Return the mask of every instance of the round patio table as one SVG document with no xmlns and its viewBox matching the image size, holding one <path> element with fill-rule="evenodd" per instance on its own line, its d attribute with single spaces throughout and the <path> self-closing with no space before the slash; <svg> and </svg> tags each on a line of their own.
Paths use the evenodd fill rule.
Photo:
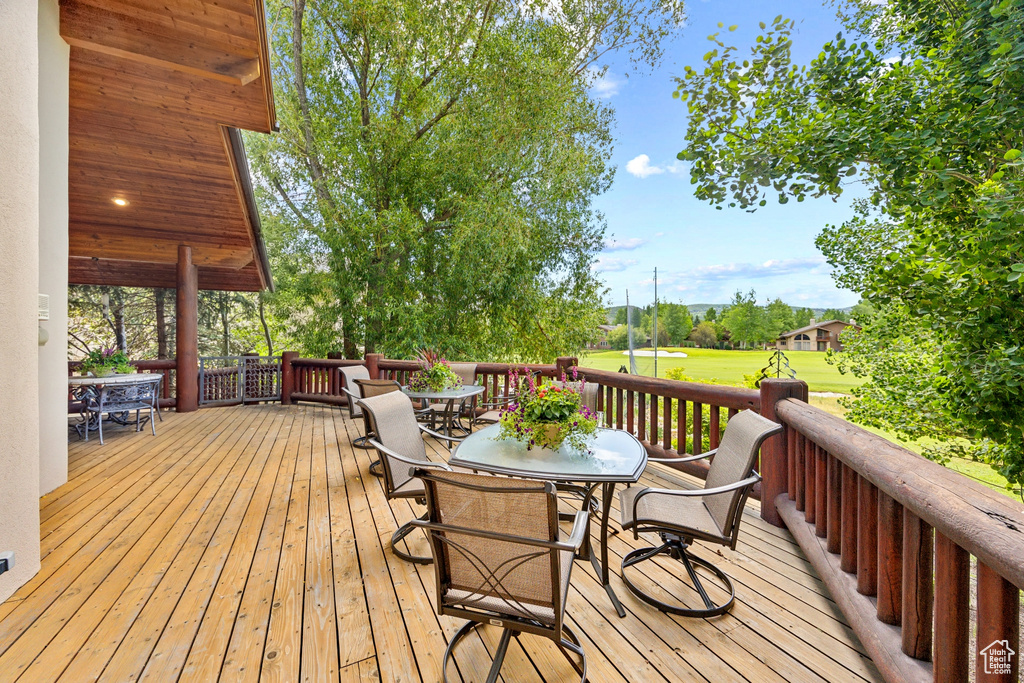
<svg viewBox="0 0 1024 683">
<path fill-rule="evenodd" d="M 401 391 L 414 400 L 422 400 L 447 403 L 443 415 L 444 433 L 448 436 L 453 436 L 452 432 L 455 425 L 455 403 L 474 397 L 484 393 L 487 387 L 480 385 L 464 385 L 459 387 L 437 391 L 431 390 L 415 391 L 406 386 Z M 458 427 L 468 434 L 471 430 L 472 423 L 468 429 L 462 426 Z"/>
<path fill-rule="evenodd" d="M 624 618 L 625 612 L 610 585 L 608 563 L 608 521 L 616 483 L 637 483 L 647 464 L 647 450 L 633 435 L 625 431 L 599 428 L 588 442 L 589 451 L 576 449 L 565 443 L 558 449 L 535 448 L 528 450 L 525 443 L 512 439 L 499 439 L 500 425 L 490 425 L 468 436 L 457 448 L 449 462 L 451 466 L 523 478 L 565 483 L 584 482 L 590 487 L 582 509 L 589 510 L 590 500 L 598 488 L 602 489 L 600 540 L 600 561 L 591 550 L 589 532 L 580 558 L 590 560 L 619 616 Z"/>
<path fill-rule="evenodd" d="M 89 398 L 97 397 L 99 388 L 104 385 L 133 383 L 138 382 L 153 381 L 164 378 L 161 373 L 143 373 L 115 374 L 104 376 L 72 376 L 68 378 L 69 391 L 74 400 L 82 402 L 81 423 L 73 426 L 81 438 L 83 431 L 97 431 L 99 417 L 93 419 L 87 417 L 86 404 Z M 128 426 L 127 413 L 112 413 L 107 416 L 107 420 L 123 426 Z M 148 421 L 148 415 L 144 419 Z"/>
</svg>

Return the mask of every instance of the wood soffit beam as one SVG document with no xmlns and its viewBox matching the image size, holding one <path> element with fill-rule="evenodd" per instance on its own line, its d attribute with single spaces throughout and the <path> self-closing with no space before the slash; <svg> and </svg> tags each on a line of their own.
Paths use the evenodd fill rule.
<svg viewBox="0 0 1024 683">
<path fill-rule="evenodd" d="M 231 50 L 184 31 L 175 31 L 157 23 L 88 5 L 72 0 L 62 0 L 61 5 L 61 35 L 69 45 L 106 54 L 123 59 L 132 60 L 234 84 L 246 85 L 261 77 L 261 51 L 256 39 L 247 46 Z M 257 29 L 257 41 L 263 32 Z"/>
</svg>

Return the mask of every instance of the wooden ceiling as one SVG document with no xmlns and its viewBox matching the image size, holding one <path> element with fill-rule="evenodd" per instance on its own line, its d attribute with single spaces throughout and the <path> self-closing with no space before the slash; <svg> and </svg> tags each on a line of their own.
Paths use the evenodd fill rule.
<svg viewBox="0 0 1024 683">
<path fill-rule="evenodd" d="M 272 286 L 238 128 L 270 133 L 276 125 L 262 0 L 62 0 L 61 5 L 61 34 L 70 45 L 69 276 L 70 283 L 174 288 L 178 244 L 192 245 L 201 289 L 256 291 Z"/>
</svg>

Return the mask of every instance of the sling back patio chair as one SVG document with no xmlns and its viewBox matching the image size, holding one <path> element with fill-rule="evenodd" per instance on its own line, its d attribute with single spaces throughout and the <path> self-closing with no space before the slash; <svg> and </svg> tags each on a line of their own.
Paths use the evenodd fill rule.
<svg viewBox="0 0 1024 683">
<path fill-rule="evenodd" d="M 577 512 L 570 537 L 560 541 L 557 500 L 553 483 L 449 471 L 418 469 L 413 473 L 424 485 L 428 510 L 426 518 L 412 523 L 428 532 L 434 558 L 437 594 L 436 605 L 439 614 L 468 620 L 450 640 L 443 662 L 444 681 L 448 682 L 447 669 L 458 643 L 480 625 L 496 625 L 503 629 L 487 679 L 488 683 L 497 680 L 512 636 L 524 633 L 550 638 L 581 677 L 586 682 L 586 657 L 579 640 L 565 622 L 565 608 L 574 554 L 583 542 L 588 528 L 588 513 Z"/>
<path fill-rule="evenodd" d="M 104 445 L 103 426 L 103 415 L 114 415 L 136 411 L 135 420 L 136 432 L 141 431 L 141 411 L 148 411 L 152 432 L 155 437 L 155 416 L 159 410 L 158 406 L 161 378 L 106 384 L 100 387 L 98 393 L 86 399 L 85 411 L 88 417 L 85 424 L 85 440 L 88 441 L 89 424 L 91 420 L 95 420 L 98 428 L 100 443 Z"/>
<path fill-rule="evenodd" d="M 360 398 L 377 396 L 388 393 L 400 392 L 401 386 L 397 380 L 361 378 L 357 377 L 352 380 L 360 393 Z M 364 442 L 367 448 L 374 448 L 369 443 L 370 439 L 374 437 L 374 432 L 369 418 L 362 410 L 359 404 L 359 397 L 355 401 L 355 407 L 363 417 L 364 423 Z M 371 463 L 369 470 L 372 475 L 378 477 L 384 476 L 380 459 Z M 352 445 L 356 445 L 357 438 Z"/>
<path fill-rule="evenodd" d="M 369 372 L 365 366 L 357 365 L 358 366 L 340 367 L 340 372 L 344 379 L 342 390 L 348 401 L 349 417 L 353 420 L 364 416 L 357 403 L 362 396 L 362 390 L 355 380 L 370 380 Z M 372 435 L 368 434 L 358 437 L 352 441 L 352 446 L 363 449 L 372 449 L 367 440 Z"/>
<path fill-rule="evenodd" d="M 395 391 L 369 396 L 364 389 L 364 397 L 358 401 L 369 424 L 369 429 L 373 435 L 368 441 L 379 453 L 385 493 L 388 499 L 412 498 L 421 504 L 425 504 L 423 481 L 411 477 L 410 470 L 415 467 L 450 470 L 447 464 L 432 462 L 427 459 L 426 448 L 422 435 L 427 434 L 440 439 L 457 442 L 462 440 L 437 433 L 418 422 L 410 400 L 403 392 Z M 401 559 L 422 564 L 429 564 L 433 558 L 425 556 L 415 556 L 399 549 L 398 544 L 416 527 L 410 522 L 401 526 L 393 535 L 391 540 L 392 552 Z"/>
<path fill-rule="evenodd" d="M 422 417 L 427 415 L 432 428 L 435 428 L 438 416 L 443 416 L 449 409 L 453 410 L 450 425 L 465 434 L 469 434 L 474 423 L 471 411 L 475 414 L 477 396 L 460 399 L 457 405 L 449 407 L 448 403 L 431 403 L 426 406 L 423 412 L 418 414 Z M 451 362 L 450 366 L 453 371 L 461 380 L 463 386 L 471 386 L 475 384 L 477 367 L 477 363 Z M 462 423 L 462 419 L 465 414 L 470 421 L 469 427 Z"/>
<path fill-rule="evenodd" d="M 713 457 L 703 490 L 682 490 L 632 487 L 619 492 L 623 531 L 632 529 L 636 539 L 642 531 L 660 534 L 662 545 L 633 550 L 624 556 L 622 562 L 622 578 L 629 590 L 642 600 L 665 612 L 679 615 L 705 618 L 725 614 L 734 604 L 735 590 L 729 577 L 712 563 L 691 553 L 689 548 L 696 540 L 735 548 L 744 506 L 752 488 L 761 478 L 754 468 L 759 449 L 766 439 L 782 431 L 783 427 L 747 409 L 729 420 L 719 448 L 700 455 L 676 458 L 649 458 L 649 462 L 686 462 Z M 665 603 L 644 592 L 627 574 L 626 568 L 654 558 L 665 552 L 683 564 L 694 588 L 705 605 L 705 609 L 693 609 Z M 728 599 L 720 603 L 714 601 L 703 586 L 694 565 L 708 569 L 728 595 Z"/>
</svg>

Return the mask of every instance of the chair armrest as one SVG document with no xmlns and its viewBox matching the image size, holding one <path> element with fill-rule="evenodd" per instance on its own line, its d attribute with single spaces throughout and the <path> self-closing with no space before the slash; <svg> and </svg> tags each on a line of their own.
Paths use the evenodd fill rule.
<svg viewBox="0 0 1024 683">
<path fill-rule="evenodd" d="M 711 457 L 716 454 L 718 449 L 717 448 L 698 455 L 670 458 L 656 458 L 648 457 L 648 462 L 671 463 L 679 463 L 695 461 Z"/>
<path fill-rule="evenodd" d="M 454 437 L 442 434 L 430 429 L 424 425 L 418 424 L 420 431 L 440 440 L 444 440 L 455 443 L 461 443 L 466 437 Z"/>
<path fill-rule="evenodd" d="M 421 467 L 442 469 L 450 472 L 452 468 L 445 463 L 418 460 L 406 457 L 388 448 L 375 439 L 369 439 L 368 442 L 372 445 L 382 454 L 406 464 L 416 467 Z"/>
<path fill-rule="evenodd" d="M 532 538 L 503 533 L 432 522 L 424 519 L 417 519 L 410 522 L 411 525 L 424 529 L 430 533 L 444 532 L 464 535 L 491 540 L 499 541 L 552 550 L 558 550 L 573 551 L 578 549 L 578 545 L 574 546 L 567 542 L 558 542 Z M 578 513 L 576 525 L 572 534 L 576 535 L 579 523 L 579 514 L 587 515 L 589 513 Z M 586 526 L 584 522 L 583 529 L 579 532 L 581 536 Z M 582 536 L 579 541 L 582 543 Z"/>
<path fill-rule="evenodd" d="M 692 490 L 674 489 L 645 488 L 635 496 L 633 503 L 633 519 L 637 519 L 636 510 L 639 502 L 645 495 L 654 494 L 684 497 L 703 497 L 725 493 L 752 486 L 763 479 L 760 475 L 755 473 L 751 477 L 726 485 L 709 489 L 696 489 Z"/>
<path fill-rule="evenodd" d="M 588 528 L 589 511 L 578 511 L 576 514 L 573 528 L 568 538 L 561 542 L 575 551 L 579 549 L 585 539 Z"/>
</svg>

